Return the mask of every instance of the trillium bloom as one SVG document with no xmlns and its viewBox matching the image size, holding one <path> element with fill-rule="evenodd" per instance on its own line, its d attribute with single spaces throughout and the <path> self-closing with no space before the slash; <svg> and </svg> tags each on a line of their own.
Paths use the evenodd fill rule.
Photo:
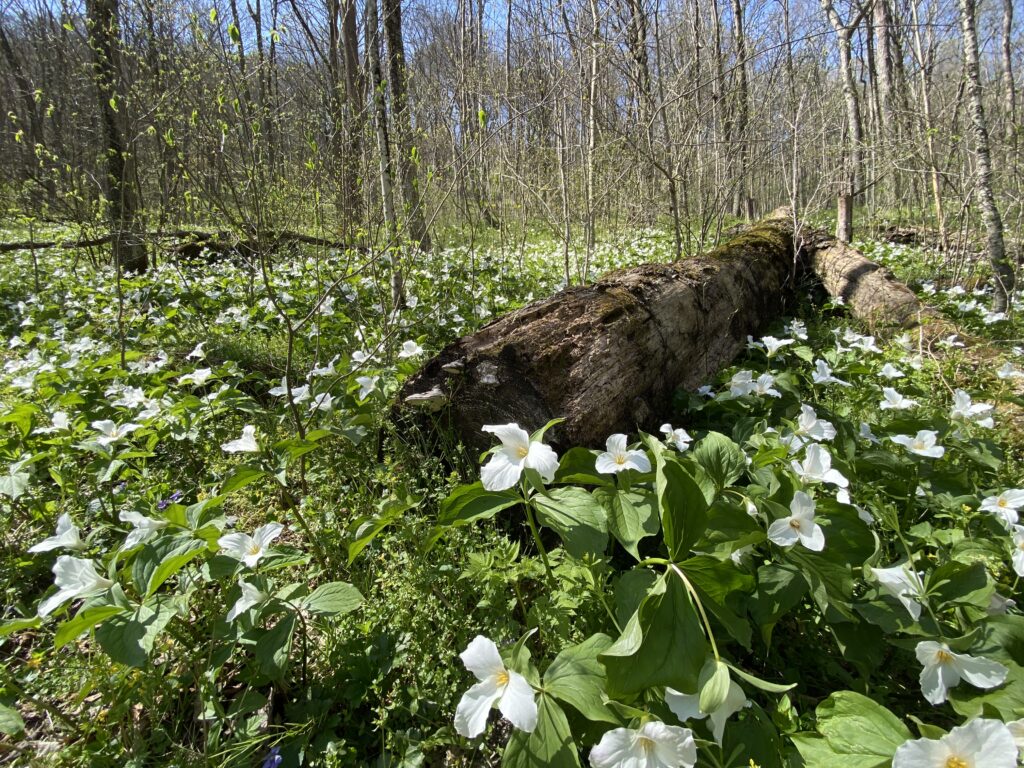
<svg viewBox="0 0 1024 768">
<path fill-rule="evenodd" d="M 818 418 L 814 408 L 802 403 L 800 416 L 798 417 L 796 430 L 791 434 L 781 438 L 781 442 L 789 447 L 792 454 L 811 441 L 833 440 L 836 435 L 835 427 L 831 422 Z"/>
<path fill-rule="evenodd" d="M 913 408 L 917 406 L 917 401 L 905 397 L 894 389 L 890 387 L 884 387 L 883 392 L 884 397 L 879 406 L 881 410 L 905 410 Z"/>
<path fill-rule="evenodd" d="M 490 491 L 501 491 L 513 487 L 519 480 L 525 469 L 535 469 L 545 482 L 551 482 L 558 467 L 558 457 L 554 450 L 542 443 L 530 440 L 529 434 L 515 423 L 501 425 L 485 425 L 483 431 L 496 435 L 503 445 L 495 451 L 488 463 L 482 467 L 481 476 L 483 487 Z"/>
<path fill-rule="evenodd" d="M 837 470 L 831 468 L 831 456 L 826 448 L 817 443 L 812 443 L 807 447 L 804 462 L 793 460 L 790 466 L 803 483 L 827 483 L 843 488 L 849 485 L 849 480 Z"/>
<path fill-rule="evenodd" d="M 1017 749 L 1011 729 L 1000 721 L 989 719 L 976 719 L 963 726 L 955 727 L 947 734 L 938 739 L 921 739 L 906 741 L 896 749 L 892 762 L 892 768 L 1015 768 L 1017 764 Z"/>
<path fill-rule="evenodd" d="M 777 354 L 784 347 L 795 343 L 793 339 L 778 339 L 772 336 L 766 336 L 761 339 L 767 355 L 770 358 Z"/>
<path fill-rule="evenodd" d="M 673 428 L 671 424 L 666 423 L 661 426 L 660 430 L 665 436 L 665 440 L 675 446 L 678 451 L 682 452 L 687 450 L 693 438 L 682 428 Z"/>
<path fill-rule="evenodd" d="M 753 383 L 751 393 L 761 396 L 781 397 L 781 393 L 773 387 L 775 380 L 772 375 L 766 373 L 758 377 Z"/>
<path fill-rule="evenodd" d="M 915 651 L 918 660 L 924 667 L 919 678 L 923 695 L 928 702 L 934 705 L 945 703 L 948 689 L 954 687 L 963 679 L 976 687 L 985 689 L 997 687 L 1005 681 L 1009 670 L 1004 665 L 984 658 L 955 653 L 944 643 L 933 641 L 922 641 L 917 644 Z"/>
<path fill-rule="evenodd" d="M 1024 504 L 1024 489 L 1009 489 L 996 496 L 991 496 L 984 499 L 980 507 L 981 511 L 989 512 L 1001 520 L 1007 527 L 1018 524 L 1018 511 Z"/>
<path fill-rule="evenodd" d="M 786 332 L 788 333 L 796 339 L 803 340 L 807 340 L 807 331 L 806 324 L 800 320 L 794 319 L 785 326 Z"/>
<path fill-rule="evenodd" d="M 990 414 L 995 406 L 988 404 L 974 404 L 971 397 L 966 391 L 959 389 L 954 392 L 953 404 L 950 415 L 950 419 L 957 419 L 967 421 L 972 421 L 985 428 L 990 428 L 994 427 L 994 421 Z"/>
<path fill-rule="evenodd" d="M 360 388 L 358 394 L 357 399 L 361 401 L 366 399 L 376 388 L 379 380 L 379 376 L 362 376 L 356 378 L 356 382 L 358 383 Z"/>
<path fill-rule="evenodd" d="M 232 453 L 248 452 L 255 453 L 261 451 L 255 437 L 255 425 L 247 425 L 243 427 L 241 438 L 222 443 L 221 447 L 225 452 Z"/>
<path fill-rule="evenodd" d="M 69 515 L 65 513 L 59 516 L 55 535 L 47 538 L 29 548 L 28 552 L 33 553 L 45 552 L 60 548 L 66 548 L 72 550 L 80 550 L 86 547 L 85 542 L 81 539 L 78 527 L 73 524 Z"/>
<path fill-rule="evenodd" d="M 924 588 L 920 575 L 905 564 L 884 568 L 869 568 L 870 572 L 884 590 L 899 601 L 908 611 L 911 617 L 915 622 L 919 619 L 922 608 L 920 602 L 924 593 Z"/>
<path fill-rule="evenodd" d="M 333 395 L 328 392 L 324 392 L 314 397 L 309 407 L 310 412 L 317 411 L 328 412 L 333 409 Z"/>
<path fill-rule="evenodd" d="M 812 381 L 817 384 L 824 384 L 831 383 L 838 384 L 842 386 L 851 386 L 848 382 L 839 379 L 834 376 L 831 367 L 823 360 L 819 359 L 815 361 L 815 371 L 812 375 Z"/>
<path fill-rule="evenodd" d="M 206 354 L 204 350 L 205 342 L 199 342 L 193 350 L 186 355 L 186 358 L 191 359 L 197 359 L 197 360 L 205 358 Z"/>
<path fill-rule="evenodd" d="M 751 393 L 754 389 L 755 385 L 752 379 L 752 372 L 748 370 L 736 372 L 731 379 L 729 384 L 730 388 L 730 394 L 734 397 L 740 397 Z"/>
<path fill-rule="evenodd" d="M 904 377 L 904 374 L 900 371 L 891 363 L 886 363 L 882 368 L 879 375 L 885 378 L 892 379 Z"/>
<path fill-rule="evenodd" d="M 920 430 L 914 438 L 907 435 L 897 435 L 890 437 L 891 441 L 902 445 L 914 454 L 932 458 L 941 458 L 944 454 L 945 448 L 936 444 L 937 432 L 930 430 Z"/>
<path fill-rule="evenodd" d="M 185 384 L 190 383 L 196 386 L 201 386 L 205 384 L 208 379 L 212 376 L 212 369 L 208 368 L 204 368 L 202 369 L 198 369 L 188 374 L 181 376 L 178 380 L 179 384 Z"/>
<path fill-rule="evenodd" d="M 534 692 L 528 681 L 520 674 L 506 668 L 494 642 L 478 634 L 460 655 L 465 667 L 474 674 L 479 682 L 471 687 L 461 698 L 455 714 L 455 728 L 460 735 L 473 739 L 484 731 L 490 710 L 497 702 L 500 713 L 517 728 L 526 732 L 532 732 L 537 725 L 538 713 Z"/>
<path fill-rule="evenodd" d="M 1012 560 L 1014 571 L 1019 577 L 1024 577 L 1024 526 L 1014 526 L 1014 532 L 1012 538 L 1013 549 Z"/>
<path fill-rule="evenodd" d="M 730 680 L 728 692 L 724 701 L 720 707 L 710 713 L 703 712 L 699 706 L 699 694 L 686 694 L 666 687 L 665 702 L 670 709 L 681 721 L 700 720 L 710 716 L 712 733 L 716 743 L 721 744 L 727 720 L 733 715 L 749 704 L 741 687 L 734 681 Z"/>
<path fill-rule="evenodd" d="M 690 729 L 670 725 L 657 721 L 649 721 L 638 729 L 618 728 L 606 732 L 597 745 L 592 748 L 589 758 L 591 768 L 693 768 L 697 759 L 697 747 Z"/>
<path fill-rule="evenodd" d="M 640 472 L 649 472 L 651 468 L 650 462 L 645 453 L 639 450 L 627 450 L 627 436 L 619 432 L 608 437 L 606 441 L 606 452 L 599 455 L 596 460 L 596 470 L 601 473 L 612 474 L 631 469 Z"/>
<path fill-rule="evenodd" d="M 45 617 L 69 599 L 92 596 L 103 592 L 113 586 L 114 582 L 99 575 L 92 560 L 77 558 L 61 554 L 54 566 L 55 581 L 58 591 L 40 604 L 37 611 L 39 617 Z"/>
<path fill-rule="evenodd" d="M 236 618 L 250 609 L 268 600 L 270 595 L 260 590 L 251 584 L 243 580 L 239 580 L 239 586 L 241 590 L 241 595 L 232 607 L 226 617 L 226 622 L 232 622 Z"/>
<path fill-rule="evenodd" d="M 71 424 L 68 414 L 62 411 L 56 411 L 52 417 L 51 426 L 47 427 L 39 427 L 32 431 L 35 434 L 51 434 L 58 431 L 70 430 Z"/>
<path fill-rule="evenodd" d="M 134 431 L 142 427 L 142 425 L 131 423 L 119 425 L 110 419 L 91 422 L 91 426 L 102 434 L 95 441 L 105 447 L 110 445 L 126 437 Z"/>
<path fill-rule="evenodd" d="M 243 561 L 247 567 L 254 568 L 260 560 L 267 554 L 270 543 L 283 532 L 284 526 L 279 523 L 268 523 L 255 531 L 252 536 L 238 532 L 224 535 L 217 539 L 223 553 L 236 559 Z"/>
<path fill-rule="evenodd" d="M 815 504 L 809 495 L 801 491 L 797 491 L 790 505 L 791 515 L 787 517 L 776 520 L 769 526 L 767 534 L 769 540 L 781 547 L 787 547 L 792 546 L 799 542 L 805 547 L 813 551 L 822 551 L 825 545 L 825 538 L 822 528 L 814 522 L 815 514 Z"/>
<path fill-rule="evenodd" d="M 155 533 L 168 525 L 168 521 L 151 518 L 134 511 L 125 511 L 119 513 L 119 519 L 134 526 L 126 539 L 124 549 L 130 549 L 147 539 Z"/>
<path fill-rule="evenodd" d="M 1024 377 L 1024 372 L 1022 372 L 1018 369 L 1010 362 L 1006 362 L 997 370 L 996 374 L 998 378 L 1005 380 Z"/>
<path fill-rule="evenodd" d="M 408 339 L 407 341 L 403 342 L 401 351 L 398 354 L 398 358 L 403 359 L 415 357 L 420 355 L 425 351 L 417 342 Z"/>
</svg>

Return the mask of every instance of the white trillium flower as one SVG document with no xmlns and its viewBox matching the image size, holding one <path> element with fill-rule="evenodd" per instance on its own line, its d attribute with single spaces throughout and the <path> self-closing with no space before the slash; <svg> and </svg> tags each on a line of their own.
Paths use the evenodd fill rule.
<svg viewBox="0 0 1024 768">
<path fill-rule="evenodd" d="M 57 523 L 55 535 L 47 538 L 29 548 L 28 552 L 33 553 L 45 552 L 60 548 L 66 548 L 72 550 L 81 550 L 87 546 L 81 538 L 79 528 L 73 524 L 69 514 L 65 513 L 59 516 Z"/>
<path fill-rule="evenodd" d="M 869 568 L 870 572 L 884 590 L 899 601 L 907 610 L 913 620 L 917 621 L 920 617 L 922 607 L 920 602 L 923 598 L 924 592 L 924 586 L 920 574 L 910 568 L 905 564 L 884 568 Z"/>
<path fill-rule="evenodd" d="M 188 374 L 181 376 L 178 380 L 179 384 L 185 384 L 190 383 L 196 386 L 201 386 L 205 384 L 208 379 L 212 376 L 212 369 L 208 368 L 204 368 L 202 369 L 198 369 Z"/>
<path fill-rule="evenodd" d="M 699 706 L 699 694 L 685 694 L 668 687 L 665 692 L 665 703 L 669 708 L 681 721 L 700 720 L 710 716 L 712 733 L 716 742 L 721 745 L 727 720 L 733 715 L 750 704 L 740 686 L 734 681 L 730 679 L 728 692 L 724 701 L 720 707 L 710 713 L 703 712 Z"/>
<path fill-rule="evenodd" d="M 775 380 L 774 376 L 766 373 L 758 377 L 753 383 L 751 392 L 759 396 L 764 396 L 781 397 L 781 393 L 773 387 Z"/>
<path fill-rule="evenodd" d="M 554 450 L 542 443 L 530 440 L 529 434 L 515 423 L 502 425 L 486 425 L 481 429 L 497 436 L 503 445 L 492 455 L 490 461 L 481 468 L 481 478 L 484 489 L 491 491 L 501 491 L 513 487 L 519 480 L 524 469 L 536 469 L 545 482 L 551 482 L 558 467 L 558 457 Z"/>
<path fill-rule="evenodd" d="M 883 392 L 884 397 L 879 406 L 881 410 L 905 410 L 913 408 L 917 406 L 917 401 L 905 397 L 894 389 L 890 387 L 884 387 Z"/>
<path fill-rule="evenodd" d="M 598 473 L 612 474 L 631 469 L 641 472 L 649 472 L 651 468 L 650 462 L 644 451 L 627 449 L 627 436 L 619 432 L 608 437 L 606 441 L 606 452 L 599 455 L 596 460 L 595 466 Z"/>
<path fill-rule="evenodd" d="M 221 444 L 222 450 L 229 453 L 258 453 L 260 449 L 255 437 L 256 426 L 252 425 L 244 425 L 241 437 Z"/>
<path fill-rule="evenodd" d="M 924 738 L 905 742 L 897 748 L 892 761 L 892 768 L 1017 768 L 1017 747 L 1011 727 L 999 721 L 990 719 L 975 719 L 963 726 L 955 727 L 947 734 L 937 739 Z"/>
<path fill-rule="evenodd" d="M 247 567 L 254 568 L 260 560 L 267 554 L 270 543 L 284 531 L 284 525 L 275 522 L 266 524 L 255 531 L 252 536 L 244 533 L 236 532 L 222 536 L 218 539 L 218 543 L 223 553 L 236 559 L 243 561 Z"/>
<path fill-rule="evenodd" d="M 62 411 L 58 411 L 53 414 L 50 427 L 38 427 L 32 432 L 35 434 L 51 434 L 58 431 L 68 430 L 72 427 L 68 414 Z"/>
<path fill-rule="evenodd" d="M 161 529 L 167 527 L 168 521 L 148 517 L 134 511 L 125 510 L 119 513 L 119 519 L 134 526 L 126 539 L 123 549 L 130 549 L 147 539 Z"/>
<path fill-rule="evenodd" d="M 812 375 L 812 381 L 817 384 L 824 384 L 831 383 L 838 384 L 842 386 L 851 386 L 849 382 L 837 378 L 833 375 L 831 367 L 823 360 L 818 359 L 815 362 L 815 371 Z"/>
<path fill-rule="evenodd" d="M 879 444 L 880 440 L 873 433 L 869 424 L 865 422 L 860 422 L 859 429 L 859 437 L 873 444 Z"/>
<path fill-rule="evenodd" d="M 771 358 L 780 351 L 784 347 L 795 343 L 794 339 L 778 339 L 772 336 L 766 336 L 761 339 L 768 357 Z"/>
<path fill-rule="evenodd" d="M 1015 367 L 1011 362 L 1007 361 L 996 372 L 997 377 L 1004 380 L 1019 378 L 1024 377 L 1024 373 Z"/>
<path fill-rule="evenodd" d="M 903 378 L 905 375 L 891 363 L 886 363 L 882 368 L 878 375 L 888 379 Z"/>
<path fill-rule="evenodd" d="M 984 499 L 980 507 L 981 511 L 988 512 L 1000 519 L 1008 527 L 1018 524 L 1018 511 L 1024 504 L 1024 489 L 1009 489 L 996 496 L 991 496 Z"/>
<path fill-rule="evenodd" d="M 58 591 L 40 604 L 37 610 L 39 617 L 46 617 L 69 599 L 92 596 L 103 592 L 113 586 L 114 582 L 99 575 L 92 560 L 76 558 L 68 555 L 60 555 L 54 567 L 55 581 Z"/>
<path fill-rule="evenodd" d="M 114 421 L 107 419 L 107 420 L 92 421 L 91 426 L 103 435 L 95 439 L 98 444 L 106 447 L 126 437 L 134 431 L 142 427 L 142 425 L 133 423 L 129 423 L 122 425 L 118 425 Z"/>
<path fill-rule="evenodd" d="M 801 413 L 797 421 L 797 429 L 792 433 L 781 438 L 780 442 L 789 447 L 790 453 L 794 453 L 802 448 L 810 441 L 832 440 L 836 435 L 835 427 L 831 422 L 818 418 L 814 408 L 805 404 L 801 404 Z"/>
<path fill-rule="evenodd" d="M 920 675 L 920 682 L 923 695 L 928 702 L 934 705 L 945 703 L 948 689 L 956 686 L 962 679 L 979 688 L 986 689 L 997 687 L 1007 680 L 1008 669 L 1000 663 L 979 657 L 955 653 L 944 643 L 933 641 L 921 641 L 916 646 L 915 653 L 918 660 L 924 667 Z"/>
<path fill-rule="evenodd" d="M 670 725 L 657 721 L 649 721 L 638 729 L 618 728 L 606 732 L 597 745 L 592 748 L 589 757 L 591 768 L 693 768 L 697 759 L 697 747 L 690 729 Z"/>
<path fill-rule="evenodd" d="M 413 358 L 423 354 L 424 350 L 419 344 L 412 340 L 408 340 L 403 342 L 401 351 L 397 354 L 399 359 Z"/>
<path fill-rule="evenodd" d="M 193 350 L 186 355 L 186 358 L 191 359 L 204 359 L 206 355 L 204 348 L 206 342 L 199 342 Z"/>
<path fill-rule="evenodd" d="M 807 340 L 807 330 L 806 325 L 802 320 L 794 319 L 785 326 L 785 331 L 796 339 L 803 340 Z"/>
<path fill-rule="evenodd" d="M 941 458 L 944 454 L 945 448 L 936 444 L 937 432 L 930 430 L 920 430 L 914 438 L 907 435 L 899 435 L 891 436 L 890 440 L 903 446 L 912 453 L 923 456 L 933 458 Z"/>
<path fill-rule="evenodd" d="M 771 522 L 767 534 L 769 540 L 781 547 L 790 547 L 799 542 L 810 551 L 822 551 L 826 543 L 822 528 L 815 521 L 815 504 L 809 495 L 801 491 L 796 491 L 790 505 L 791 515 Z"/>
<path fill-rule="evenodd" d="M 807 447 L 804 462 L 791 461 L 791 467 L 803 483 L 827 483 L 842 488 L 848 487 L 849 483 L 848 479 L 837 470 L 831 468 L 831 456 L 826 448 L 817 443 L 812 443 Z"/>
<path fill-rule="evenodd" d="M 330 392 L 325 392 L 314 397 L 309 407 L 310 412 L 317 411 L 328 412 L 333 409 L 333 396 Z"/>
<path fill-rule="evenodd" d="M 665 435 L 665 440 L 675 446 L 678 451 L 683 452 L 689 448 L 692 438 L 684 429 L 680 428 L 673 429 L 672 424 L 666 423 L 660 427 L 660 431 Z"/>
<path fill-rule="evenodd" d="M 1014 532 L 1012 538 L 1013 549 L 1012 560 L 1014 571 L 1019 577 L 1024 577 L 1024 526 L 1014 526 Z"/>
<path fill-rule="evenodd" d="M 232 607 L 226 617 L 226 622 L 232 622 L 236 618 L 250 609 L 266 601 L 270 598 L 269 594 L 261 591 L 251 584 L 243 580 L 239 580 L 239 586 L 241 590 L 241 595 Z"/>
<path fill-rule="evenodd" d="M 478 634 L 460 655 L 466 668 L 475 675 L 479 682 L 472 686 L 462 697 L 457 707 L 454 723 L 457 732 L 467 738 L 474 738 L 484 731 L 490 710 L 496 702 L 500 713 L 517 728 L 526 732 L 532 732 L 537 724 L 538 710 L 533 689 L 522 675 L 506 668 L 494 642 Z"/>
<path fill-rule="evenodd" d="M 752 379 L 752 372 L 748 370 L 744 370 L 734 374 L 729 383 L 731 397 L 740 397 L 751 393 L 754 389 L 755 385 Z"/>
<path fill-rule="evenodd" d="M 371 393 L 375 390 L 380 377 L 378 376 L 361 376 L 356 378 L 356 382 L 358 383 L 360 388 L 357 397 L 358 401 L 366 400 Z"/>
<path fill-rule="evenodd" d="M 985 428 L 991 428 L 995 425 L 991 416 L 994 406 L 990 404 L 973 403 L 970 395 L 962 389 L 958 389 L 954 392 L 953 405 L 949 418 L 972 421 Z"/>
</svg>

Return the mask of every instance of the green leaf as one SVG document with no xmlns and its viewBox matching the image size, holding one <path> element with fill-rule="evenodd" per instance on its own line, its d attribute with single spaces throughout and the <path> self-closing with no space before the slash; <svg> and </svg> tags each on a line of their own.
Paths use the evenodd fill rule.
<svg viewBox="0 0 1024 768">
<path fill-rule="evenodd" d="M 655 484 L 663 532 L 670 559 L 676 561 L 684 559 L 688 553 L 692 544 L 704 535 L 708 503 L 699 485 L 676 460 L 668 456 L 658 442 L 652 438 L 646 442 L 655 455 L 656 463 Z"/>
<path fill-rule="evenodd" d="M 16 500 L 23 495 L 28 488 L 31 477 L 29 473 L 18 471 L 16 465 L 9 468 L 8 473 L 0 476 L 0 495 L 6 496 L 13 500 Z"/>
<path fill-rule="evenodd" d="M 538 722 L 532 733 L 514 729 L 502 757 L 502 767 L 507 768 L 580 768 L 577 748 L 574 742 L 565 714 L 552 697 L 541 693 L 538 702 Z"/>
<path fill-rule="evenodd" d="M 16 736 L 25 730 L 25 724 L 18 710 L 0 703 L 0 732 L 8 736 Z"/>
<path fill-rule="evenodd" d="M 587 491 L 581 488 L 570 486 L 551 489 L 547 494 L 537 494 L 532 500 L 536 510 L 538 523 L 554 530 L 559 534 L 568 552 L 578 558 L 588 553 L 602 554 L 608 546 L 608 516 L 604 507 Z"/>
<path fill-rule="evenodd" d="M 354 525 L 354 538 L 348 545 L 348 564 L 351 565 L 358 556 L 373 540 L 382 530 L 401 519 L 405 512 L 419 503 L 419 499 L 409 498 L 403 499 L 389 499 L 379 505 L 380 514 L 360 519 Z"/>
<path fill-rule="evenodd" d="M 670 686 L 679 690 L 696 690 L 698 676 L 706 658 L 706 643 L 699 620 L 686 588 L 676 575 L 668 575 L 661 578 L 630 620 L 619 639 L 599 657 L 608 675 L 607 694 L 613 698 L 634 694 L 653 686 Z"/>
<path fill-rule="evenodd" d="M 546 693 L 573 707 L 590 720 L 619 724 L 619 719 L 601 703 L 604 690 L 605 671 L 597 656 L 611 646 L 611 638 L 602 634 L 596 634 L 581 643 L 562 650 L 544 673 L 544 689 Z"/>
<path fill-rule="evenodd" d="M 219 492 L 223 495 L 229 494 L 269 474 L 261 469 L 245 465 L 240 465 L 235 470 L 223 483 Z"/>
<path fill-rule="evenodd" d="M 195 538 L 189 533 L 182 533 L 171 536 L 162 536 L 144 546 L 136 555 L 132 568 L 132 575 L 137 589 L 147 597 L 151 596 L 167 579 L 174 575 L 190 561 L 202 552 L 207 550 L 206 542 Z"/>
<path fill-rule="evenodd" d="M 737 615 L 727 603 L 729 595 L 736 592 L 749 593 L 754 590 L 754 581 L 750 576 L 740 571 L 731 560 L 720 561 L 702 554 L 679 563 L 679 567 L 687 576 L 704 606 L 725 628 L 730 636 L 749 649 L 752 632 L 749 621 Z"/>
<path fill-rule="evenodd" d="M 889 710 L 865 696 L 851 691 L 840 691 L 833 694 L 817 708 L 817 728 L 822 738 L 799 734 L 793 739 L 808 768 L 888 768 L 896 749 L 906 741 L 913 738 L 908 728 Z"/>
<path fill-rule="evenodd" d="M 762 638 L 769 647 L 772 629 L 779 619 L 799 603 L 808 590 L 807 582 L 794 566 L 771 563 L 760 566 L 757 572 L 757 591 L 748 604 L 750 614 L 761 630 Z"/>
<path fill-rule="evenodd" d="M 42 624 L 41 618 L 37 616 L 32 617 L 11 619 L 0 624 L 0 638 L 6 637 L 16 632 L 26 629 L 38 627 Z"/>
<path fill-rule="evenodd" d="M 155 610 L 144 605 L 140 606 L 131 614 L 123 613 L 109 617 L 96 631 L 96 637 L 101 647 L 113 661 L 129 666 L 140 668 L 146 666 L 156 640 L 176 613 L 176 609 L 173 603 L 157 603 Z"/>
<path fill-rule="evenodd" d="M 615 484 L 612 477 L 597 472 L 595 468 L 595 457 L 593 452 L 581 447 L 574 447 L 562 455 L 554 479 L 554 483 L 581 484 L 609 486 Z"/>
<path fill-rule="evenodd" d="M 263 674 L 272 679 L 280 679 L 284 674 L 287 668 L 296 619 L 294 614 L 289 613 L 282 616 L 275 626 L 261 634 L 256 643 L 255 657 Z"/>
<path fill-rule="evenodd" d="M 75 617 L 60 624 L 57 629 L 54 640 L 56 649 L 59 649 L 68 643 L 76 639 L 83 633 L 112 616 L 125 613 L 122 607 L 113 605 L 82 608 Z"/>
<path fill-rule="evenodd" d="M 520 503 L 522 499 L 513 491 L 493 492 L 485 490 L 479 481 L 473 484 L 459 487 L 442 502 L 438 522 L 438 528 L 464 525 L 477 520 L 491 518 L 500 511 Z"/>
<path fill-rule="evenodd" d="M 26 403 L 20 403 L 2 416 L 0 416 L 0 423 L 11 423 L 15 425 L 23 439 L 27 437 L 31 433 L 32 419 L 33 415 L 39 411 L 38 407 L 34 405 Z"/>
<path fill-rule="evenodd" d="M 796 687 L 797 683 L 787 684 L 772 683 L 755 676 L 736 666 L 727 663 L 730 669 L 739 677 L 755 687 L 770 693 L 784 693 Z"/>
<path fill-rule="evenodd" d="M 639 561 L 641 559 L 637 547 L 641 539 L 654 535 L 658 532 L 660 524 L 657 512 L 656 498 L 648 492 L 628 491 L 605 488 L 598 488 L 593 493 L 594 498 L 603 506 L 607 513 L 609 530 L 626 551 Z"/>
<path fill-rule="evenodd" d="M 743 451 L 729 437 L 717 432 L 710 432 L 701 440 L 695 446 L 691 453 L 691 457 L 700 464 L 714 482 L 716 487 L 720 490 L 731 485 L 742 476 L 746 468 L 746 457 Z"/>
<path fill-rule="evenodd" d="M 350 584 L 343 582 L 331 582 L 320 585 L 301 602 L 307 609 L 316 614 L 337 616 L 348 613 L 356 609 L 362 602 L 363 598 L 359 590 Z"/>
</svg>

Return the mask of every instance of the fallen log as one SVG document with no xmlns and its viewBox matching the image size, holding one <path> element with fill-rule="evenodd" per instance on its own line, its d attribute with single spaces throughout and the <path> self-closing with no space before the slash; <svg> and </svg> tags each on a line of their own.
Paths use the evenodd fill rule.
<svg viewBox="0 0 1024 768">
<path fill-rule="evenodd" d="M 555 446 L 599 446 L 615 431 L 656 430 L 677 388 L 694 389 L 709 381 L 745 347 L 746 339 L 782 312 L 796 268 L 792 214 L 780 210 L 702 257 L 671 264 L 650 264 L 606 274 L 593 285 L 573 288 L 504 316 L 448 346 L 403 386 L 398 403 L 433 411 L 447 405 L 443 415 L 467 446 L 483 449 L 492 442 L 481 430 L 482 425 L 515 422 L 532 431 L 556 416 L 566 420 L 547 436 Z"/>
</svg>

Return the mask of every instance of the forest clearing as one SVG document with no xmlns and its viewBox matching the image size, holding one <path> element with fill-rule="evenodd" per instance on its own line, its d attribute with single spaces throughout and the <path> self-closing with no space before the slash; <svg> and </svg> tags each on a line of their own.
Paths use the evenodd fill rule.
<svg viewBox="0 0 1024 768">
<path fill-rule="evenodd" d="M 9 0 L 0 14 L 0 576 L 0 765 L 454 768 L 1016 768 L 1024 755 L 1024 344 L 1017 273 L 1024 254 L 1024 126 L 1018 81 L 1024 42 L 1014 0 L 493 0 L 209 0 L 205 5 L 171 0 Z"/>
</svg>

